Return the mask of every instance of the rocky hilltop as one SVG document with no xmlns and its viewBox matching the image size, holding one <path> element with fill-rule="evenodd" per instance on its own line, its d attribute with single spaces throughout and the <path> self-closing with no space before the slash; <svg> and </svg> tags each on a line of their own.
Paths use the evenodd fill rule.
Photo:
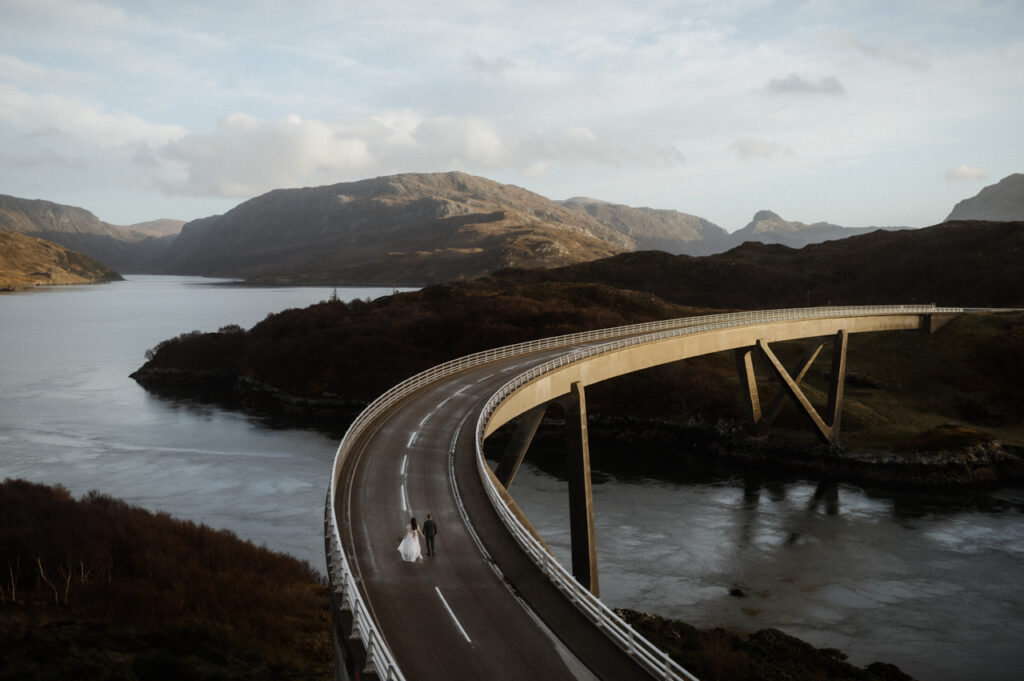
<svg viewBox="0 0 1024 681">
<path fill-rule="evenodd" d="M 586 215 L 521 188 L 457 172 L 430 174 L 405 174 L 312 188 L 275 190 L 245 202 L 223 215 L 189 222 L 163 260 L 163 270 L 169 273 L 234 276 L 256 281 L 291 281 L 341 283 L 429 283 L 475 276 L 504 267 L 544 267 L 588 260 L 636 249 L 636 240 L 605 226 Z"/>
<path fill-rule="evenodd" d="M 120 272 L 141 272 L 152 271 L 154 261 L 160 257 L 167 246 L 175 237 L 183 222 L 174 220 L 159 220 L 128 227 L 115 226 L 100 220 L 86 209 L 39 200 L 24 199 L 0 194 L 0 229 L 45 239 L 91 257 Z"/>
<path fill-rule="evenodd" d="M 985 187 L 974 197 L 962 200 L 955 205 L 947 220 L 970 220 L 1015 221 L 1024 220 L 1024 174 L 1017 173 L 1008 176 L 996 184 Z"/>
<path fill-rule="evenodd" d="M 80 284 L 120 280 L 121 276 L 108 267 L 94 259 L 48 241 L 14 232 L 0 230 L 0 291 L 20 290 L 45 285 Z"/>
<path fill-rule="evenodd" d="M 767 244 L 780 244 L 795 248 L 800 248 L 809 244 L 845 238 L 882 229 L 904 229 L 899 227 L 846 227 L 826 222 L 818 222 L 810 224 L 786 220 L 770 210 L 761 210 L 755 214 L 750 223 L 730 235 L 731 245 L 738 245 L 749 241 Z"/>
<path fill-rule="evenodd" d="M 624 252 L 655 249 L 673 254 L 704 255 L 721 252 L 749 239 L 794 246 L 866 232 L 874 228 L 846 228 L 826 223 L 810 225 L 786 221 L 765 210 L 748 227 L 732 235 L 706 219 L 677 211 L 633 207 L 580 197 L 557 202 L 521 188 L 460 172 L 396 175 L 319 187 L 275 190 L 245 202 L 225 214 L 189 222 L 161 262 L 161 271 L 176 274 L 240 277 L 253 282 L 324 283 L 428 284 L 476 277 L 507 267 L 544 268 L 589 261 Z"/>
<path fill-rule="evenodd" d="M 560 203 L 582 212 L 606 226 L 633 239 L 638 250 L 657 250 L 675 254 L 706 255 L 723 251 L 734 245 L 734 241 L 726 230 L 703 218 L 673 210 L 665 210 L 643 207 L 637 208 L 584 197 L 574 197 Z"/>
</svg>

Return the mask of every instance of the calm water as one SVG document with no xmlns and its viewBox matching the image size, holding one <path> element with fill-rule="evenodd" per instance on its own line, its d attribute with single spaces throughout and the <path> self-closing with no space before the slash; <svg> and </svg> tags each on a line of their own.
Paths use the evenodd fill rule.
<svg viewBox="0 0 1024 681">
<path fill-rule="evenodd" d="M 702 626 L 728 625 L 753 630 L 773 625 L 821 646 L 839 647 L 861 665 L 877 660 L 893 662 L 922 681 L 1019 679 L 1024 662 L 1024 491 L 1013 489 L 934 500 L 871 494 L 851 486 L 838 489 L 835 503 L 813 504 L 814 482 L 791 481 L 762 486 L 729 481 L 685 485 L 611 479 L 595 484 L 601 592 L 609 605 L 654 612 Z M 246 288 L 195 278 L 133 276 L 126 282 L 97 286 L 43 289 L 0 297 L 0 475 L 65 486 L 78 497 L 94 489 L 148 508 L 231 531 L 260 545 L 296 555 L 323 571 L 322 514 L 329 470 L 337 442 L 313 431 L 270 430 L 243 415 L 150 396 L 127 376 L 143 363 L 145 351 L 160 341 L 194 329 L 212 331 L 230 323 L 249 328 L 269 313 L 330 298 L 333 288 Z M 569 562 L 565 484 L 526 465 L 511 490 L 562 561 Z M 341 299 L 387 296 L 392 289 L 337 289 Z M 741 599 L 728 594 L 734 587 L 748 594 Z"/>
<path fill-rule="evenodd" d="M 1005 489 L 979 494 L 924 498 L 903 494 L 872 495 L 852 485 L 820 490 L 814 482 L 791 481 L 760 485 L 739 480 L 689 484 L 611 479 L 594 483 L 594 502 L 601 597 L 608 605 L 657 613 L 703 627 L 728 626 L 750 631 L 773 626 L 821 647 L 839 648 L 858 666 L 880 661 L 896 664 L 920 681 L 1016 681 L 1024 677 L 1024 489 Z M 525 464 L 509 490 L 563 564 L 571 565 L 566 483 Z M 744 597 L 729 595 L 732 589 L 740 589 Z"/>
<path fill-rule="evenodd" d="M 78 497 L 94 489 L 152 510 L 230 530 L 258 544 L 299 556 L 324 573 L 322 512 L 336 441 L 311 431 L 267 429 L 240 414 L 152 397 L 128 376 L 145 361 L 145 351 L 165 339 L 193 330 L 212 331 L 231 323 L 249 328 L 272 312 L 305 306 L 328 299 L 335 289 L 319 287 L 253 288 L 227 285 L 216 280 L 178 277 L 130 276 L 127 281 L 94 286 L 56 287 L 0 296 L 0 478 L 22 478 L 46 484 L 62 484 Z M 392 293 L 390 288 L 337 289 L 340 299 L 373 298 Z"/>
</svg>

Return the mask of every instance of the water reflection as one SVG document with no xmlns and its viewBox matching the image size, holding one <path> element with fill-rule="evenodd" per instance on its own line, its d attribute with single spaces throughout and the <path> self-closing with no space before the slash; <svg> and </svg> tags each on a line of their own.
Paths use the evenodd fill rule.
<svg viewBox="0 0 1024 681">
<path fill-rule="evenodd" d="M 804 481 L 752 476 L 688 484 L 607 476 L 593 488 L 602 599 L 611 606 L 646 610 L 704 627 L 727 626 L 749 631 L 777 627 L 819 646 L 839 648 L 860 666 L 878 660 L 895 663 L 917 679 L 943 681 L 966 678 L 1010 681 L 1024 665 L 1024 591 L 1019 574 L 1024 548 L 1024 518 L 1018 489 L 935 496 L 863 489 L 831 480 Z M 565 483 L 526 462 L 511 489 L 514 497 L 560 560 L 569 564 L 569 542 Z"/>
</svg>

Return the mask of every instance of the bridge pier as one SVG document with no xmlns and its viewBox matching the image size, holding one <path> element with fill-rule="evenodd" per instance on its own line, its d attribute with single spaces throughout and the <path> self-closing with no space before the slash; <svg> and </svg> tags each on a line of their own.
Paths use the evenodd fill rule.
<svg viewBox="0 0 1024 681">
<path fill-rule="evenodd" d="M 599 597 L 599 584 L 596 551 L 593 500 L 585 392 L 583 383 L 574 382 L 568 395 L 535 407 L 521 415 L 518 423 L 495 470 L 495 476 L 507 491 L 515 477 L 549 405 L 559 403 L 565 411 L 566 437 L 566 468 L 568 481 L 572 571 L 574 578 L 594 595 Z"/>
<path fill-rule="evenodd" d="M 735 354 L 741 389 L 741 397 L 748 420 L 755 432 L 764 432 L 776 418 L 787 401 L 791 399 L 796 402 L 810 421 L 817 435 L 823 442 L 831 444 L 837 440 L 840 431 L 843 388 L 845 380 L 848 333 L 844 328 L 833 335 L 815 338 L 806 351 L 794 375 L 787 370 L 766 341 L 759 339 L 755 345 L 735 350 Z M 819 355 L 825 343 L 833 340 L 833 348 L 829 387 L 829 394 L 824 417 L 812 405 L 800 385 L 810 367 Z M 762 410 L 756 378 L 753 368 L 753 355 L 755 351 L 766 360 L 773 374 L 782 388 L 766 409 Z"/>
<path fill-rule="evenodd" d="M 569 487 L 569 503 L 572 567 L 573 577 L 585 588 L 599 598 L 599 590 L 595 535 L 593 501 L 585 393 L 583 383 L 573 382 L 569 396 L 563 400 L 566 412 L 567 456 L 566 462 Z"/>
</svg>

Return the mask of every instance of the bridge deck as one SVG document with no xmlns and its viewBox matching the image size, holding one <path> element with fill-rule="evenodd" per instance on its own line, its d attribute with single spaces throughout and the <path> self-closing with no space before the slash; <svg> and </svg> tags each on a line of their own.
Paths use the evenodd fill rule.
<svg viewBox="0 0 1024 681">
<path fill-rule="evenodd" d="M 359 443 L 344 489 L 338 494 L 336 510 L 347 555 L 352 556 L 375 616 L 406 679 L 644 679 L 651 678 L 579 612 L 521 550 L 501 522 L 481 488 L 474 458 L 474 415 L 514 367 L 524 363 L 521 358 L 504 367 L 493 364 L 458 375 L 419 392 Z M 411 514 L 421 523 L 429 511 L 438 523 L 437 555 L 414 564 L 402 562 L 396 548 Z M 465 516 L 452 485 L 455 477 Z M 486 555 L 473 536 L 478 536 Z"/>
</svg>

